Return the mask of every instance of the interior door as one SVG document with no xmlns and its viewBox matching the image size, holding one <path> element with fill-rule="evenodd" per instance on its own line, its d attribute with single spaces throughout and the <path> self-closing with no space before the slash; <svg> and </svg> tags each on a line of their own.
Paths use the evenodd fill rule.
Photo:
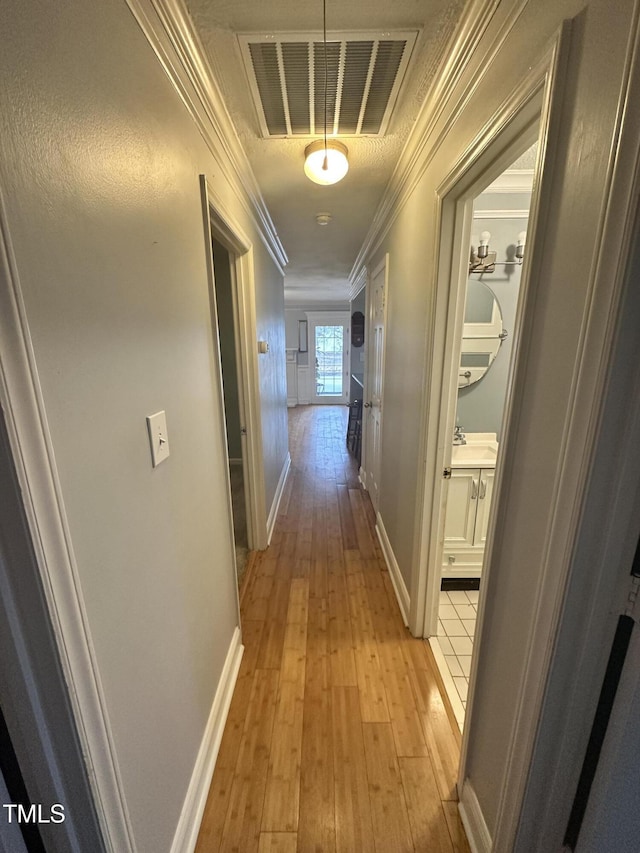
<svg viewBox="0 0 640 853">
<path fill-rule="evenodd" d="M 365 411 L 365 483 L 368 490 L 375 510 L 378 511 L 380 487 L 382 422 L 384 368 L 385 320 L 388 255 L 386 255 L 384 261 L 374 270 L 371 281 L 369 309 L 369 343 Z"/>
</svg>

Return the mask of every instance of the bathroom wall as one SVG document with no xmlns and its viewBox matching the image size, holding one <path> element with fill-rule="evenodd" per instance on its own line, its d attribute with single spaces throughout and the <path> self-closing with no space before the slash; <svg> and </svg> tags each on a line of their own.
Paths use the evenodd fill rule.
<svg viewBox="0 0 640 853">
<path fill-rule="evenodd" d="M 456 422 L 463 426 L 466 432 L 494 432 L 500 437 L 509 367 L 513 342 L 513 335 L 522 268 L 519 264 L 506 265 L 501 262 L 513 257 L 517 235 L 527 228 L 527 219 L 506 213 L 510 210 L 517 211 L 528 210 L 530 202 L 530 193 L 507 194 L 488 192 L 479 196 L 474 207 L 474 213 L 478 211 L 498 210 L 500 215 L 496 218 L 474 217 L 472 229 L 472 245 L 477 246 L 477 236 L 484 230 L 491 232 L 490 249 L 498 252 L 495 273 L 471 276 L 489 286 L 498 302 L 503 316 L 503 327 L 508 333 L 492 365 L 480 380 L 467 388 L 459 388 Z"/>
</svg>

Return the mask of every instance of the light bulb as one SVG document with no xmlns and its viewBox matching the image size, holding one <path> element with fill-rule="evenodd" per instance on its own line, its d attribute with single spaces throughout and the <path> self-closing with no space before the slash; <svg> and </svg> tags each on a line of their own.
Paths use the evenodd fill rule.
<svg viewBox="0 0 640 853">
<path fill-rule="evenodd" d="M 483 231 L 480 235 L 479 248 L 478 246 L 477 256 L 481 259 L 486 258 L 488 254 L 488 250 L 489 242 L 491 235 L 489 231 Z"/>
<path fill-rule="evenodd" d="M 346 174 L 349 167 L 347 156 L 348 152 L 346 146 L 334 139 L 329 139 L 325 145 L 323 140 L 318 140 L 310 144 L 305 150 L 305 158 L 304 171 L 308 178 L 314 182 L 323 185 L 329 185 L 339 182 Z"/>
<path fill-rule="evenodd" d="M 519 260 L 523 259 L 526 241 L 526 231 L 523 231 L 518 234 L 517 243 L 515 251 L 515 255 Z"/>
</svg>

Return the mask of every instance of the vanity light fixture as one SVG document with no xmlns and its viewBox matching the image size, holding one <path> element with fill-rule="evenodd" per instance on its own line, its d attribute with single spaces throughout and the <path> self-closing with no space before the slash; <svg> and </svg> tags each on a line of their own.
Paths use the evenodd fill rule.
<svg viewBox="0 0 640 853">
<path fill-rule="evenodd" d="M 326 0 L 323 0 L 323 42 L 324 64 L 324 116 L 323 139 L 314 141 L 305 148 L 305 158 L 304 171 L 308 178 L 319 185 L 330 185 L 338 182 L 345 176 L 349 168 L 347 147 L 342 143 L 334 139 L 327 140 L 327 94 L 328 78 L 327 55 L 326 14 Z"/>
<path fill-rule="evenodd" d="M 521 264 L 523 259 L 525 250 L 526 240 L 526 231 L 523 231 L 518 234 L 517 242 L 515 250 L 515 256 Z"/>
<path fill-rule="evenodd" d="M 489 243 L 491 236 L 490 231 L 483 231 L 480 235 L 479 244 L 476 251 L 472 245 L 469 266 L 469 273 L 493 273 L 495 268 L 497 253 L 493 251 L 489 251 Z"/>
</svg>

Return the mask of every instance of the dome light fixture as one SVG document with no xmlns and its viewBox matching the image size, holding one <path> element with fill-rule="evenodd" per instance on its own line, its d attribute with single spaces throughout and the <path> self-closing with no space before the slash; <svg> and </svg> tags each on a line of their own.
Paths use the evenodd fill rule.
<svg viewBox="0 0 640 853">
<path fill-rule="evenodd" d="M 321 185 L 329 185 L 337 183 L 346 175 L 349 167 L 347 155 L 349 151 L 344 144 L 334 139 L 327 139 L 327 91 L 328 79 L 327 56 L 326 7 L 326 0 L 323 0 L 323 41 L 324 63 L 324 126 L 323 139 L 314 141 L 305 148 L 305 157 L 304 172 L 311 181 Z"/>
<path fill-rule="evenodd" d="M 305 157 L 304 172 L 311 181 L 321 185 L 329 185 L 339 182 L 346 174 L 349 167 L 347 156 L 348 150 L 344 144 L 334 139 L 317 140 L 308 145 L 305 150 Z"/>
</svg>

